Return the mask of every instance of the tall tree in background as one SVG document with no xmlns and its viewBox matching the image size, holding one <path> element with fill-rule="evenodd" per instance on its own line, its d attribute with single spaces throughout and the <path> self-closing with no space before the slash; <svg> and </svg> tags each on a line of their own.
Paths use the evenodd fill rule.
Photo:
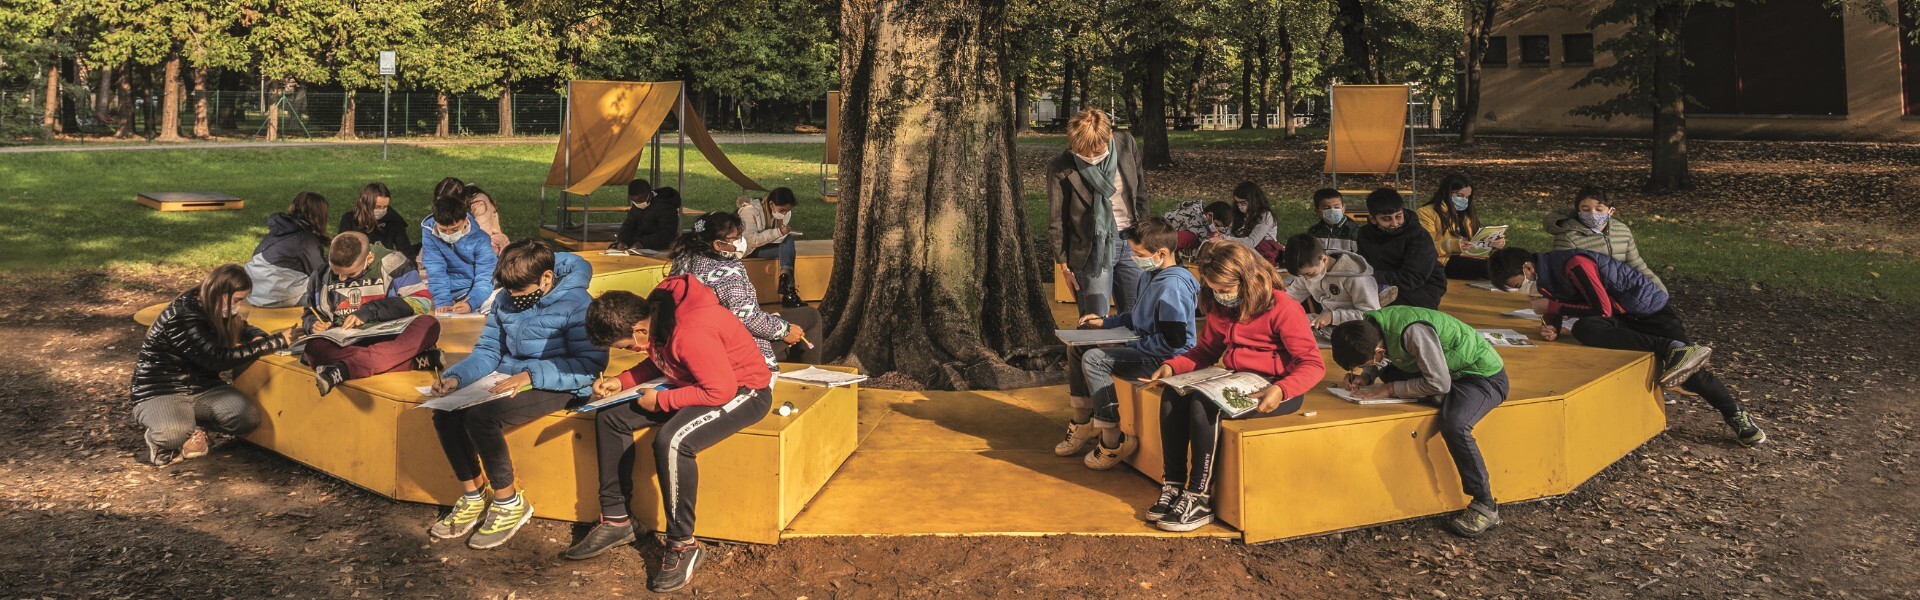
<svg viewBox="0 0 1920 600">
<path fill-rule="evenodd" d="M 286 100 L 299 83 L 318 84 L 331 81 L 333 73 L 325 63 L 331 41 L 325 34 L 329 20 L 340 16 L 335 13 L 348 5 L 332 0 L 276 1 L 272 0 L 241 0 L 242 22 L 250 27 L 245 40 L 256 56 L 256 66 L 268 89 L 266 112 L 266 140 L 271 141 L 279 139 L 284 107 L 291 106 Z"/>
<path fill-rule="evenodd" d="M 934 386 L 958 389 L 1020 387 L 1059 377 L 1031 360 L 1050 345 L 1051 317 L 1032 247 L 1016 159 L 1006 47 L 1007 8 L 1003 3 L 980 0 L 843 0 L 841 62 L 843 103 L 841 192 L 836 222 L 835 267 L 822 310 L 830 332 L 825 351 L 874 373 L 896 372 Z"/>
<path fill-rule="evenodd" d="M 52 0 L 0 0 L 0 27 L 9 32 L 0 43 L 0 74 L 27 79 L 41 79 L 38 89 L 43 93 L 40 120 L 40 126 L 45 136 L 62 133 L 63 123 L 60 114 L 62 92 L 60 75 L 62 62 L 74 56 L 74 48 L 71 42 L 79 12 L 74 4 Z"/>
<path fill-rule="evenodd" d="M 122 71 L 116 79 L 123 96 L 114 137 L 125 138 L 133 136 L 134 104 L 132 100 L 132 83 L 137 67 L 151 67 L 175 57 L 175 45 L 167 25 L 173 18 L 175 5 L 154 0 L 130 0 L 122 2 L 95 1 L 84 4 L 86 14 L 96 33 L 91 38 L 86 54 L 90 63 L 108 68 L 118 67 Z M 171 135 L 164 131 L 160 134 L 168 139 L 177 139 L 177 116 L 171 121 L 175 128 Z"/>
<path fill-rule="evenodd" d="M 1340 74 L 1353 83 L 1378 83 L 1382 81 L 1374 58 L 1368 25 L 1368 10 L 1361 0 L 1335 0 L 1337 11 L 1336 23 L 1342 43 L 1342 68 Z"/>
<path fill-rule="evenodd" d="M 1457 118 L 1460 126 L 1459 143 L 1467 145 L 1474 144 L 1479 117 L 1482 70 L 1482 64 L 1488 48 L 1490 33 L 1503 4 L 1502 0 L 1462 0 L 1465 32 L 1460 68 L 1462 75 L 1459 85 Z"/>
<path fill-rule="evenodd" d="M 172 28 L 177 39 L 181 41 L 182 54 L 190 66 L 192 81 L 194 118 L 191 137 L 203 139 L 211 137 L 211 119 L 208 96 L 210 79 L 215 69 L 241 69 L 250 62 L 251 54 L 239 32 L 239 4 L 234 0 L 183 0 L 185 7 L 177 13 Z"/>
</svg>

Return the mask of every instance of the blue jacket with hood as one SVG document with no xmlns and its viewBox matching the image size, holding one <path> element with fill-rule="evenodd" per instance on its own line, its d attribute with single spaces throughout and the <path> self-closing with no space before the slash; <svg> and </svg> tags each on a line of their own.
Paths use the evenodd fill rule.
<svg viewBox="0 0 1920 600">
<path fill-rule="evenodd" d="M 448 244 L 435 235 L 435 221 L 430 215 L 422 221 L 422 245 L 419 258 L 427 273 L 427 283 L 436 308 L 448 307 L 464 299 L 476 312 L 493 292 L 492 278 L 496 269 L 497 259 L 490 238 L 470 214 L 467 219 L 469 228 L 467 233 L 454 244 Z"/>
<path fill-rule="evenodd" d="M 590 393 L 592 383 L 603 373 L 608 361 L 608 351 L 590 344 L 584 321 L 591 298 L 587 290 L 592 268 L 585 260 L 572 253 L 556 253 L 553 288 L 532 307 L 517 311 L 505 297 L 497 298 L 470 356 L 447 370 L 445 374 L 465 386 L 493 372 L 516 374 L 523 371 L 530 373 L 533 388 L 584 396 Z M 492 252 L 489 239 L 484 235 L 468 235 Z M 496 294 L 504 296 L 508 291 L 500 290 Z"/>
</svg>

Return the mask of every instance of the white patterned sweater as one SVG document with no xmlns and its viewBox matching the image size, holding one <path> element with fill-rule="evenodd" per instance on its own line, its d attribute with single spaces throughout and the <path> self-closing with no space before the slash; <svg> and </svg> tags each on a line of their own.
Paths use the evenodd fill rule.
<svg viewBox="0 0 1920 600">
<path fill-rule="evenodd" d="M 756 291 L 742 263 L 736 260 L 722 260 L 689 253 L 673 260 L 669 275 L 689 274 L 714 291 L 720 302 L 738 317 L 754 338 L 771 371 L 779 372 L 770 341 L 785 338 L 789 324 L 778 315 L 762 311 L 758 303 Z"/>
</svg>

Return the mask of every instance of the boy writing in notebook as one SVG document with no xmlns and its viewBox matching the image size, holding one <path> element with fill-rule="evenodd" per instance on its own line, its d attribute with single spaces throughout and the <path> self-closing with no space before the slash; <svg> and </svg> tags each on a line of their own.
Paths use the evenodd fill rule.
<svg viewBox="0 0 1920 600">
<path fill-rule="evenodd" d="M 491 238 L 483 231 L 480 223 L 469 211 L 467 198 L 455 195 L 437 195 L 433 202 L 433 212 L 422 224 L 423 231 L 420 258 L 437 314 L 466 314 L 479 311 L 494 291 L 492 280 L 498 263 Z"/>
<path fill-rule="evenodd" d="M 1562 250 L 1536 254 L 1514 246 L 1495 252 L 1489 259 L 1489 276 L 1496 285 L 1509 289 L 1536 290 L 1540 297 L 1534 301 L 1534 308 L 1544 319 L 1539 334 L 1548 341 L 1557 338 L 1565 316 L 1580 317 L 1571 330 L 1575 339 L 1588 346 L 1654 353 L 1661 372 L 1660 384 L 1668 389 L 1676 387 L 1696 394 L 1718 410 L 1740 443 L 1750 447 L 1765 442 L 1766 435 L 1721 381 L 1705 368 L 1711 354 L 1711 348 L 1691 342 L 1679 317 L 1669 308 L 1669 296 L 1660 285 L 1629 265 L 1589 250 Z"/>
<path fill-rule="evenodd" d="M 364 233 L 348 232 L 337 235 L 330 244 L 326 267 L 310 276 L 306 294 L 311 307 L 302 318 L 305 329 L 320 333 L 337 327 L 350 329 L 426 314 L 432 307 L 426 284 L 420 280 L 416 266 L 401 252 L 372 244 Z M 435 370 L 440 368 L 440 354 L 436 347 L 440 324 L 431 316 L 418 316 L 396 336 L 342 345 L 321 337 L 308 341 L 301 360 L 315 367 L 316 384 L 322 396 L 344 381 L 402 370 Z"/>
<path fill-rule="evenodd" d="M 1438 428 L 1461 479 L 1462 491 L 1471 498 L 1470 505 L 1447 522 L 1454 532 L 1464 537 L 1477 537 L 1500 523 L 1497 500 L 1492 496 L 1487 469 L 1473 433 L 1476 424 L 1507 398 L 1510 386 L 1501 357 L 1474 328 L 1440 311 L 1415 307 L 1393 306 L 1366 313 L 1362 319 L 1341 324 L 1332 333 L 1332 354 L 1338 366 L 1349 371 L 1344 386 L 1360 399 L 1404 398 L 1439 404 Z"/>
<path fill-rule="evenodd" d="M 1054 448 L 1058 456 L 1070 456 L 1080 453 L 1090 441 L 1099 440 L 1082 461 L 1087 467 L 1098 470 L 1110 469 L 1135 451 L 1139 442 L 1119 430 L 1118 401 L 1113 385 L 1115 376 L 1133 380 L 1151 374 L 1161 363 L 1191 348 L 1194 342 L 1194 318 L 1200 284 L 1187 269 L 1180 266 L 1174 257 L 1179 234 L 1164 218 L 1152 217 L 1135 226 L 1126 237 L 1130 242 L 1134 260 L 1143 272 L 1137 283 L 1136 301 L 1130 311 L 1111 316 L 1085 315 L 1078 322 L 1082 328 L 1127 329 L 1139 338 L 1117 348 L 1068 347 L 1068 372 L 1071 403 L 1075 411 L 1064 440 Z"/>
</svg>

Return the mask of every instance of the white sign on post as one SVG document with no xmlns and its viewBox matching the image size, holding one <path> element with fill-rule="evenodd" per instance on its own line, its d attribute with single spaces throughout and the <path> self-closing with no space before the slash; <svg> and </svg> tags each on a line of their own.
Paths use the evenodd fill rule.
<svg viewBox="0 0 1920 600">
<path fill-rule="evenodd" d="M 385 76 L 391 76 L 396 75 L 396 53 L 393 51 L 381 51 L 379 55 L 379 74 Z"/>
</svg>

